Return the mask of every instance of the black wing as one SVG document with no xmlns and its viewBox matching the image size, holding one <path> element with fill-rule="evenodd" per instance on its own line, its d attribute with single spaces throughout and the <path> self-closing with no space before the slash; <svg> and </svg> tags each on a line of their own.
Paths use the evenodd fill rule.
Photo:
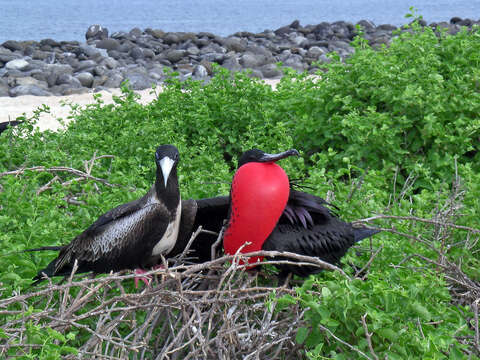
<svg viewBox="0 0 480 360">
<path fill-rule="evenodd" d="M 228 215 L 230 201 L 228 196 L 220 196 L 218 197 L 208 198 L 196 200 L 190 200 L 182 202 L 182 221 L 179 235 L 177 243 L 175 247 L 168 255 L 172 257 L 182 253 L 189 241 L 192 234 L 201 226 L 203 230 L 208 230 L 216 233 L 220 232 L 224 222 Z M 211 260 L 211 247 L 217 239 L 218 235 L 201 232 L 195 239 L 191 245 L 188 257 L 192 262 L 200 263 Z M 184 208 L 188 215 L 184 215 Z"/>
<path fill-rule="evenodd" d="M 78 272 L 85 272 L 91 271 L 98 273 L 134 268 L 140 266 L 148 260 L 153 248 L 167 228 L 170 219 L 168 211 L 163 205 L 156 203 L 146 203 L 144 198 L 116 207 L 102 216 L 82 233 L 75 238 L 61 250 L 59 256 L 43 270 L 39 272 L 38 279 L 44 271 L 48 276 L 59 275 L 65 275 L 70 273 L 76 259 L 78 262 Z"/>
<path fill-rule="evenodd" d="M 21 123 L 21 121 L 7 121 L 9 122 L 4 122 L 0 123 L 0 134 L 8 128 L 8 126 L 12 126 L 12 127 L 17 125 Z"/>
<path fill-rule="evenodd" d="M 326 223 L 307 228 L 286 223 L 277 225 L 273 232 L 265 242 L 262 249 L 269 251 L 274 250 L 292 252 L 300 255 L 313 256 L 332 264 L 337 264 L 351 246 L 355 245 L 355 238 L 353 230 L 350 224 L 341 221 L 335 218 L 335 219 Z M 291 272 L 297 275 L 304 277 L 310 274 L 319 272 L 321 269 L 311 266 L 279 265 L 278 267 L 285 272 Z"/>
</svg>

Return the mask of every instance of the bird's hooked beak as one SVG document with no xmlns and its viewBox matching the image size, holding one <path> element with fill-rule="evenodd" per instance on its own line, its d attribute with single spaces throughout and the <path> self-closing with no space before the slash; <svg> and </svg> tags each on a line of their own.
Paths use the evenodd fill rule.
<svg viewBox="0 0 480 360">
<path fill-rule="evenodd" d="M 166 156 L 161 159 L 158 162 L 162 172 L 164 180 L 164 184 L 165 188 L 167 187 L 167 183 L 169 175 L 175 163 L 175 161 L 170 158 L 171 157 Z"/>
<path fill-rule="evenodd" d="M 277 154 L 271 154 L 265 153 L 256 161 L 258 162 L 275 162 L 290 156 L 300 156 L 299 152 L 295 149 L 291 149 Z"/>
</svg>

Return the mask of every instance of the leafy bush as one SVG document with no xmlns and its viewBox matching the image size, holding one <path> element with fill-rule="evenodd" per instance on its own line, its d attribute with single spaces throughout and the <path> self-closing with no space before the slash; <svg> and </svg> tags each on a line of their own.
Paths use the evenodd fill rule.
<svg viewBox="0 0 480 360">
<path fill-rule="evenodd" d="M 300 178 L 314 193 L 327 198 L 339 206 L 339 215 L 346 220 L 366 218 L 375 214 L 431 219 L 432 224 L 396 219 L 378 220 L 376 224 L 390 230 L 363 242 L 344 259 L 344 268 L 352 280 L 336 273 L 323 273 L 310 278 L 298 287 L 296 296 L 283 297 L 283 307 L 293 303 L 303 305 L 308 325 L 298 329 L 296 342 L 303 345 L 308 357 L 346 359 L 377 356 L 381 358 L 459 358 L 475 354 L 466 339 L 474 339 L 474 322 L 470 321 L 470 297 L 458 294 L 458 282 L 452 282 L 453 268 L 474 282 L 480 280 L 478 233 L 458 229 L 478 226 L 480 207 L 479 143 L 480 135 L 480 99 L 478 94 L 480 41 L 478 29 L 449 36 L 414 24 L 410 30 L 399 33 L 389 48 L 373 51 L 359 39 L 356 53 L 343 64 L 335 57 L 316 78 L 288 71 L 275 91 L 260 81 L 216 67 L 216 75 L 207 86 L 194 81 L 180 82 L 172 78 L 152 104 L 139 105 L 135 94 L 127 90 L 111 105 L 105 105 L 96 94 L 97 102 L 82 110 L 73 105 L 72 116 L 75 120 L 64 132 L 34 131 L 35 118 L 0 135 L 0 224 L 0 241 L 3 251 L 0 261 L 1 299 L 30 290 L 31 277 L 53 257 L 52 253 L 16 253 L 22 249 L 67 243 L 108 209 L 143 195 L 154 181 L 154 148 L 161 143 L 174 143 L 182 154 L 179 169 L 182 198 L 197 198 L 227 194 L 238 154 L 254 146 L 272 152 L 294 147 L 302 152 L 303 158 L 281 160 L 290 178 Z M 17 355 L 27 358 L 52 358 L 74 352 L 90 335 L 79 328 L 62 335 L 32 323 L 28 329 L 33 343 L 43 345 Z M 37 166 L 78 169 L 107 182 L 79 179 L 71 172 L 26 170 L 13 176 L 5 172 Z M 32 300 L 30 311 L 41 311 L 39 304 Z M 456 224 L 457 228 L 440 225 L 444 221 Z M 17 317 L 8 313 L 2 324 Z M 356 277 L 356 272 L 366 264 L 370 265 Z"/>
</svg>

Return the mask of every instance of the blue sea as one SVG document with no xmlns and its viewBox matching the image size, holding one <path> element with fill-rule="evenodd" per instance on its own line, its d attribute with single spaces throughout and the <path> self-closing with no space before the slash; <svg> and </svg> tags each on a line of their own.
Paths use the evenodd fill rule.
<svg viewBox="0 0 480 360">
<path fill-rule="evenodd" d="M 276 29 L 298 19 L 302 25 L 317 24 L 323 21 L 331 22 L 339 20 L 354 22 L 364 19 L 372 20 L 376 25 L 385 24 L 402 25 L 409 21 L 404 17 L 413 5 L 427 22 L 440 21 L 448 21 L 455 16 L 477 20 L 480 18 L 480 0 L 338 0 L 242 0 L 238 1 L 224 0 L 114 0 L 107 1 L 95 0 L 0 0 L 0 43 L 9 40 L 40 40 L 46 38 L 85 41 L 85 32 L 91 24 L 100 24 L 108 28 L 111 33 L 115 31 L 128 31 L 136 26 L 143 30 L 148 27 L 168 31 L 189 31 L 193 32 L 206 31 L 225 36 L 240 31 L 260 32 L 266 29 Z"/>
</svg>

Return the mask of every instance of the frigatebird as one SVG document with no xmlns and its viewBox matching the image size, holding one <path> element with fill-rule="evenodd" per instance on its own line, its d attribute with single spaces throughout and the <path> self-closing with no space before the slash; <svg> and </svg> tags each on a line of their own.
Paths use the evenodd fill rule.
<svg viewBox="0 0 480 360">
<path fill-rule="evenodd" d="M 358 228 L 339 219 L 326 201 L 314 195 L 292 189 L 285 171 L 274 162 L 289 156 L 300 155 L 293 149 L 277 154 L 269 154 L 257 149 L 252 149 L 242 155 L 232 182 L 230 197 L 229 218 L 223 241 L 225 252 L 233 255 L 243 246 L 242 253 L 260 250 L 286 251 L 302 255 L 313 256 L 330 263 L 337 264 L 351 246 L 359 241 L 380 231 L 364 228 Z M 292 264 L 275 265 L 280 269 L 280 279 L 291 273 L 304 277 L 320 271 L 316 266 L 299 266 Z M 256 263 L 262 259 L 252 256 L 248 263 Z M 244 246 L 245 242 L 251 242 L 249 246 Z"/>
<path fill-rule="evenodd" d="M 0 125 L 0 134 L 4 131 L 10 126 L 16 126 L 22 122 L 20 121 L 8 121 L 6 122 L 1 122 Z"/>
<path fill-rule="evenodd" d="M 67 245 L 59 247 L 59 255 L 36 275 L 34 285 L 43 279 L 43 274 L 50 276 L 65 276 L 71 273 L 75 260 L 77 260 L 78 272 L 85 272 L 102 273 L 127 269 L 144 268 L 158 263 L 161 256 L 169 253 L 175 246 L 179 230 L 182 209 L 177 174 L 177 165 L 179 161 L 179 153 L 176 147 L 172 145 L 162 145 L 157 148 L 155 153 L 156 165 L 156 178 L 155 182 L 148 192 L 141 198 L 118 206 L 99 217 L 93 224 L 75 238 Z M 46 247 L 37 250 L 56 249 Z"/>
</svg>

